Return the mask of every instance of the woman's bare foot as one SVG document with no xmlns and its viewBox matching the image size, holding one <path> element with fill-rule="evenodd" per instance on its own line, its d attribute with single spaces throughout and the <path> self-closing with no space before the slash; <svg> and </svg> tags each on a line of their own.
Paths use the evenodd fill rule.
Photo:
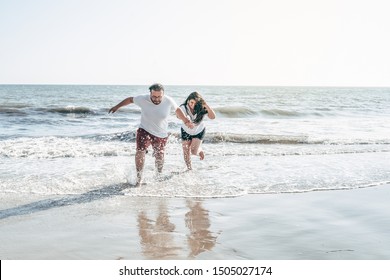
<svg viewBox="0 0 390 280">
<path fill-rule="evenodd" d="M 199 152 L 200 160 L 203 160 L 205 156 L 203 151 L 201 151 Z"/>
</svg>

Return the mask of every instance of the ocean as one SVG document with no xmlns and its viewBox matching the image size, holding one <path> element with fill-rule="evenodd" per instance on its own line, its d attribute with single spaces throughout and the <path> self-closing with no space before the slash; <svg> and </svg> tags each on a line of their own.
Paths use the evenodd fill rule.
<svg viewBox="0 0 390 280">
<path fill-rule="evenodd" d="M 316 191 L 331 191 L 379 186 L 390 183 L 390 88 L 267 87 L 211 86 L 166 86 L 165 94 L 171 96 L 180 105 L 192 91 L 199 91 L 218 116 L 215 120 L 206 120 L 206 135 L 203 145 L 206 157 L 202 162 L 196 157 L 192 157 L 194 171 L 171 177 L 165 181 L 156 180 L 153 153 L 147 153 L 144 174 L 146 185 L 137 188 L 124 188 L 126 184 L 135 182 L 135 134 L 140 118 L 140 109 L 134 104 L 122 108 L 114 114 L 108 114 L 109 109 L 127 97 L 148 93 L 148 86 L 58 85 L 0 85 L 0 198 L 12 193 L 13 201 L 5 200 L 2 207 L 13 207 L 34 200 L 34 196 L 67 198 L 75 195 L 103 197 L 118 194 L 140 197 L 194 197 L 198 198 L 235 197 L 250 194 L 265 194 L 296 193 Z M 164 174 L 186 170 L 179 138 L 180 122 L 172 113 L 169 122 L 169 139 L 166 149 Z"/>
</svg>

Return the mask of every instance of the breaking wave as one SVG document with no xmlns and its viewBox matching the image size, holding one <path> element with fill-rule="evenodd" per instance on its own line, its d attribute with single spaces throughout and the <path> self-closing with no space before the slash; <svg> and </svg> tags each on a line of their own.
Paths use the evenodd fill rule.
<svg viewBox="0 0 390 280">
<path fill-rule="evenodd" d="M 323 154 L 333 154 L 390 152 L 390 141 L 368 143 L 367 141 L 352 143 L 342 141 L 330 143 L 326 141 L 311 141 L 308 136 L 259 135 L 253 134 L 213 133 L 208 133 L 204 141 L 204 145 L 212 145 L 207 148 L 209 155 L 260 156 L 308 155 Z M 128 131 L 122 133 L 81 137 L 28 137 L 12 139 L 7 139 L 0 142 L 0 158 L 19 158 L 42 159 L 65 158 L 83 158 L 127 156 L 135 154 L 135 131 Z M 168 153 L 173 154 L 182 154 L 181 143 L 178 133 L 173 133 L 169 138 L 167 148 Z M 278 145 L 283 145 L 286 147 L 282 148 Z"/>
<path fill-rule="evenodd" d="M 294 136 L 272 135 L 246 134 L 222 133 L 211 133 L 206 136 L 205 142 L 206 141 L 213 143 L 217 143 L 224 142 L 250 144 L 250 143 L 263 144 L 305 144 L 309 143 L 307 136 Z"/>
</svg>

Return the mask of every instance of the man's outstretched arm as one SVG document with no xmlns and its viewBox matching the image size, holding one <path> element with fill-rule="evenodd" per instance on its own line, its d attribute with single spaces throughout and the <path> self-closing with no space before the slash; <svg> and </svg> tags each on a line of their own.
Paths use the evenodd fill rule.
<svg viewBox="0 0 390 280">
<path fill-rule="evenodd" d="M 135 102 L 133 102 L 133 97 L 129 97 L 125 99 L 119 103 L 115 106 L 110 109 L 108 113 L 114 113 L 120 108 L 124 106 L 126 106 Z"/>
</svg>

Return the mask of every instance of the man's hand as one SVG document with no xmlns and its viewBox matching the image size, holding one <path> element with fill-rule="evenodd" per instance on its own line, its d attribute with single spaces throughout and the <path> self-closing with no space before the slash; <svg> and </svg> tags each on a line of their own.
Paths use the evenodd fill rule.
<svg viewBox="0 0 390 280">
<path fill-rule="evenodd" d="M 189 128 L 191 129 L 194 128 L 194 124 L 189 120 L 187 120 L 184 124 Z"/>
<path fill-rule="evenodd" d="M 118 110 L 117 106 L 115 106 L 111 108 L 108 113 L 114 113 Z"/>
</svg>

